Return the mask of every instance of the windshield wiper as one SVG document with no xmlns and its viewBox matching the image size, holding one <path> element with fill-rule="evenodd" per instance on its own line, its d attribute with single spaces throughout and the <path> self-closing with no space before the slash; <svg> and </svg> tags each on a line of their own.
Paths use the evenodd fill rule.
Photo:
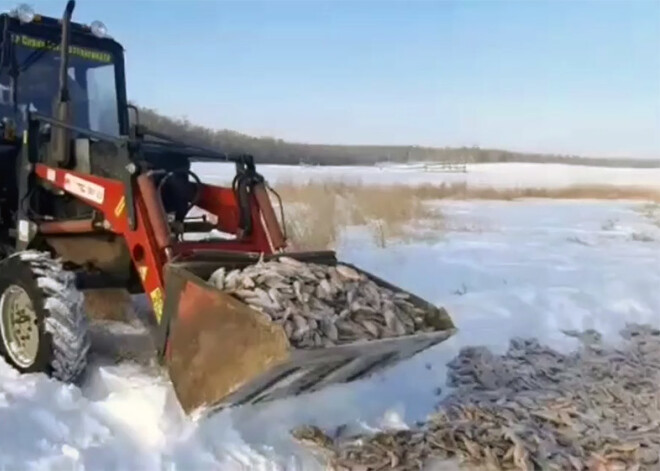
<svg viewBox="0 0 660 471">
<path fill-rule="evenodd" d="M 21 74 L 27 70 L 44 56 L 49 50 L 50 46 L 58 44 L 51 41 L 45 41 L 45 49 L 38 49 L 29 54 L 20 66 L 17 62 L 16 45 L 13 45 L 11 53 L 11 60 L 10 73 L 13 83 L 12 100 L 14 104 L 14 112 L 18 112 L 18 79 Z"/>
<path fill-rule="evenodd" d="M 35 63 L 41 59 L 50 49 L 48 48 L 52 45 L 57 45 L 53 42 L 46 43 L 45 49 L 35 50 L 24 60 L 22 65 L 20 66 L 19 73 L 24 72 Z"/>
</svg>

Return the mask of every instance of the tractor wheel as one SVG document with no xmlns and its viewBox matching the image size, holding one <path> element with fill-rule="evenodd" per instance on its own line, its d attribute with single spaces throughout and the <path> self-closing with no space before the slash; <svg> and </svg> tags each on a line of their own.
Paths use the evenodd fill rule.
<svg viewBox="0 0 660 471">
<path fill-rule="evenodd" d="M 83 294 L 74 287 L 74 274 L 64 270 L 60 262 L 51 258 L 47 253 L 32 251 L 17 252 L 0 263 L 0 355 L 20 372 L 43 372 L 64 382 L 73 382 L 80 376 L 86 365 L 89 346 L 88 322 L 83 309 Z"/>
</svg>

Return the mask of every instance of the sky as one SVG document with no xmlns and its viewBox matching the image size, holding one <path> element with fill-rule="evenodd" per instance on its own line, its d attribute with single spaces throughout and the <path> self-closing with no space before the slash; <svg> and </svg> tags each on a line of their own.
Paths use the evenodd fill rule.
<svg viewBox="0 0 660 471">
<path fill-rule="evenodd" d="M 125 49 L 129 98 L 139 104 L 210 127 L 301 142 L 348 144 L 378 144 L 491 147 L 525 151 L 600 156 L 660 158 L 660 0 L 539 1 L 494 1 L 367 0 L 317 1 L 78 0 L 73 20 L 87 23 L 100 18 Z M 26 2 L 43 14 L 61 16 L 65 0 L 35 0 Z M 0 6 L 7 10 L 15 3 L 2 0 Z"/>
</svg>

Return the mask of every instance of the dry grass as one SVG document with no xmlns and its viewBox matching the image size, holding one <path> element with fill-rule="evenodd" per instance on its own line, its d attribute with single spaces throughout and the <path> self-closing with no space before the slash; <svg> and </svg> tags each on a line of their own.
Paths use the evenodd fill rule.
<svg viewBox="0 0 660 471">
<path fill-rule="evenodd" d="M 637 200 L 660 202 L 660 189 L 635 186 L 594 185 L 579 185 L 556 188 L 510 188 L 500 189 L 489 187 L 469 187 L 465 182 L 435 185 L 422 185 L 415 188 L 419 197 L 427 199 L 460 199 L 513 200 L 527 198 L 574 199 Z M 396 186 L 390 188 L 394 190 Z"/>
<path fill-rule="evenodd" d="M 645 217 L 652 223 L 660 228 L 660 204 L 656 203 L 650 203 L 643 206 L 640 210 L 641 214 Z"/>
<path fill-rule="evenodd" d="M 343 229 L 350 226 L 363 226 L 369 228 L 372 235 L 379 246 L 385 246 L 388 241 L 395 239 L 412 239 L 428 236 L 429 227 L 424 234 L 409 227 L 414 221 L 426 221 L 431 223 L 431 230 L 441 227 L 442 215 L 439 211 L 425 204 L 425 198 L 419 196 L 414 187 L 379 187 L 333 183 L 313 183 L 302 185 L 278 185 L 277 190 L 284 200 L 287 211 L 287 228 L 297 248 L 310 250 L 332 247 L 337 241 Z"/>
<path fill-rule="evenodd" d="M 284 200 L 288 232 L 297 248 L 314 250 L 334 247 L 344 228 L 353 225 L 366 226 L 379 246 L 384 246 L 393 239 L 416 240 L 435 240 L 448 226 L 444 225 L 441 211 L 426 203 L 441 200 L 499 200 L 512 201 L 527 198 L 567 199 L 634 200 L 653 202 L 660 202 L 660 189 L 637 186 L 591 185 L 580 185 L 557 188 L 514 188 L 470 187 L 465 182 L 443 183 L 438 185 L 424 184 L 416 186 L 399 184 L 375 185 L 360 183 L 348 183 L 336 180 L 298 184 L 293 181 L 280 181 L 275 187 Z M 480 227 L 466 226 L 451 226 L 452 231 L 480 231 Z M 602 229 L 611 230 L 616 225 L 616 221 L 608 221 Z M 660 227 L 660 210 L 656 218 Z M 657 203 L 648 206 L 660 207 Z"/>
<path fill-rule="evenodd" d="M 643 217 L 647 219 L 650 223 L 660 228 L 660 204 L 656 203 L 649 203 L 642 206 L 639 211 Z M 656 238 L 650 234 L 644 233 L 635 233 L 631 236 L 633 240 L 641 242 L 655 242 Z"/>
<path fill-rule="evenodd" d="M 332 247 L 337 241 L 343 229 L 349 226 L 364 226 L 369 228 L 377 244 L 384 247 L 391 240 L 437 239 L 444 229 L 442 212 L 428 203 L 438 200 L 456 200 L 473 199 L 510 201 L 526 198 L 572 199 L 637 200 L 660 202 L 660 189 L 632 186 L 586 185 L 557 188 L 518 188 L 502 189 L 483 187 L 470 187 L 465 183 L 455 183 L 435 185 L 427 184 L 416 186 L 398 184 L 382 185 L 372 185 L 334 181 L 299 183 L 287 182 L 278 184 L 276 189 L 283 199 L 287 210 L 287 227 L 297 248 L 304 249 L 320 249 Z M 424 228 L 418 227 L 420 222 L 426 223 Z"/>
</svg>

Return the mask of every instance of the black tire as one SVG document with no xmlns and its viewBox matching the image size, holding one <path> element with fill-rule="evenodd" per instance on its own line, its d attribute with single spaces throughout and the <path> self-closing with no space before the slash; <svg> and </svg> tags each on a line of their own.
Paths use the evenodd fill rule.
<svg viewBox="0 0 660 471">
<path fill-rule="evenodd" d="M 64 382 L 73 382 L 77 380 L 86 367 L 90 340 L 88 330 L 88 323 L 83 306 L 83 294 L 74 286 L 74 275 L 64 269 L 59 261 L 51 258 L 49 254 L 30 250 L 16 253 L 0 262 L 0 353 L 7 362 L 22 373 L 35 372 L 43 372 Z M 9 309 L 12 297 L 22 296 L 21 301 L 28 297 L 32 310 L 29 315 L 23 315 L 18 322 L 10 321 L 3 309 Z M 17 331 L 14 325 L 23 324 L 19 333 L 28 332 L 27 336 L 19 339 L 31 338 L 30 352 L 24 354 L 17 346 L 23 341 L 12 343 Z M 38 334 L 38 343 L 35 349 L 33 331 L 27 328 L 35 323 Z"/>
</svg>

